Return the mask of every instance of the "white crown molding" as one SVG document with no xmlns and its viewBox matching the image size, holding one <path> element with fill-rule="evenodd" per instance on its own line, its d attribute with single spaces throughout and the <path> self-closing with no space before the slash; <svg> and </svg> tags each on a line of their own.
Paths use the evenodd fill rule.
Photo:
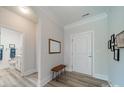
<svg viewBox="0 0 124 93">
<path fill-rule="evenodd" d="M 82 25 L 89 23 L 94 22 L 98 20 L 100 20 L 106 18 L 108 16 L 107 13 L 102 13 L 88 18 L 87 19 L 83 19 L 81 20 L 68 25 L 64 26 L 64 29 L 68 29 L 74 27 Z"/>
</svg>

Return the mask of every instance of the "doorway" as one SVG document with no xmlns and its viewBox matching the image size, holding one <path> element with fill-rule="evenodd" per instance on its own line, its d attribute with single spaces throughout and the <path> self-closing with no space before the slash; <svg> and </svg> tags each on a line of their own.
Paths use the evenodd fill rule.
<svg viewBox="0 0 124 93">
<path fill-rule="evenodd" d="M 23 33 L 7 28 L 3 27 L 0 27 L 0 45 L 4 46 L 3 47 L 2 59 L 0 61 L 0 69 L 5 69 L 7 68 L 11 69 L 15 69 L 22 73 L 24 72 L 22 72 L 23 70 Z"/>
<path fill-rule="evenodd" d="M 92 75 L 93 73 L 93 33 L 92 31 L 88 31 L 88 32 L 77 33 L 72 36 L 72 67 L 73 71 L 85 74 Z"/>
</svg>

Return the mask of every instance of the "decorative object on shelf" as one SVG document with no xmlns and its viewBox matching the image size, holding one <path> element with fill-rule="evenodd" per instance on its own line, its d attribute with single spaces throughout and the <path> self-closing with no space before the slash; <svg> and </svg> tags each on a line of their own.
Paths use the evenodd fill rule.
<svg viewBox="0 0 124 93">
<path fill-rule="evenodd" d="M 49 40 L 49 54 L 61 53 L 61 42 L 56 40 L 50 39 Z"/>
<path fill-rule="evenodd" d="M 120 50 L 119 49 L 115 49 L 114 52 L 114 60 L 119 61 L 120 59 Z"/>
<path fill-rule="evenodd" d="M 15 44 L 9 44 L 9 48 L 15 48 Z"/>
<path fill-rule="evenodd" d="M 124 48 L 124 31 L 120 32 L 120 33 L 116 35 L 116 40 L 117 38 L 116 42 L 117 40 L 117 47 L 120 48 Z"/>
<path fill-rule="evenodd" d="M 111 40 L 109 40 L 108 43 L 108 49 L 111 49 Z"/>
</svg>

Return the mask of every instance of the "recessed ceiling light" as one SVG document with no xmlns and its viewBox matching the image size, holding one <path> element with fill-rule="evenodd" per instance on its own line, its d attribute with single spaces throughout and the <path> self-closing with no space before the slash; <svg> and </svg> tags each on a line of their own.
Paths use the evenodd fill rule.
<svg viewBox="0 0 124 93">
<path fill-rule="evenodd" d="M 29 8 L 25 6 L 20 6 L 19 8 L 21 11 L 22 12 L 26 14 L 29 13 Z"/>
</svg>

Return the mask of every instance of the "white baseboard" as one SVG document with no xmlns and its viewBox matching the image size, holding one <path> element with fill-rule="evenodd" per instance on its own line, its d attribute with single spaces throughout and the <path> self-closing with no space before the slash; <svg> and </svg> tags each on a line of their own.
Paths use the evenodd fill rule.
<svg viewBox="0 0 124 93">
<path fill-rule="evenodd" d="M 100 74 L 94 74 L 93 77 L 104 80 L 108 81 L 108 76 Z"/>
<path fill-rule="evenodd" d="M 49 75 L 48 77 L 38 82 L 37 86 L 39 87 L 43 87 L 45 85 L 50 81 L 52 80 L 51 76 Z"/>
<path fill-rule="evenodd" d="M 109 83 L 110 87 L 114 87 L 113 86 L 110 80 L 108 80 L 108 85 Z"/>
<path fill-rule="evenodd" d="M 117 85 L 113 85 L 113 87 L 122 87 L 118 85 Z"/>
<path fill-rule="evenodd" d="M 68 66 L 67 68 L 66 66 L 66 71 L 72 72 L 73 70 L 72 66 Z"/>
<path fill-rule="evenodd" d="M 67 71 L 71 72 L 72 70 L 73 69 L 66 68 L 66 72 Z"/>
<path fill-rule="evenodd" d="M 32 69 L 30 70 L 29 70 L 23 73 L 23 76 L 26 76 L 34 73 L 38 71 L 36 69 Z"/>
<path fill-rule="evenodd" d="M 108 82 L 111 88 L 112 87 L 122 87 L 119 85 L 113 84 L 110 79 Z"/>
</svg>

